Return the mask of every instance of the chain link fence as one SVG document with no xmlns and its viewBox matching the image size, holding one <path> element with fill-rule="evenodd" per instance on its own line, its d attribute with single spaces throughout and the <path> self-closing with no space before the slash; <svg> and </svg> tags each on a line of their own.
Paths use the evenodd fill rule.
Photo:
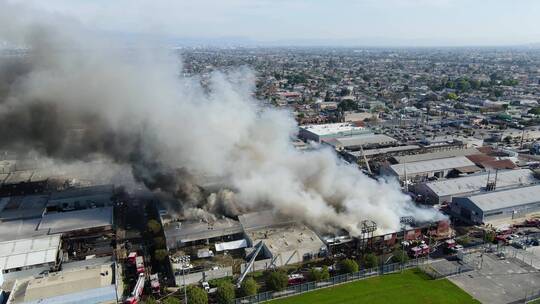
<svg viewBox="0 0 540 304">
<path fill-rule="evenodd" d="M 413 268 L 423 264 L 427 261 L 427 258 L 421 258 L 412 260 L 404 265 L 400 263 L 389 264 L 368 269 L 364 269 L 358 272 L 347 274 L 338 275 L 319 282 L 309 282 L 297 285 L 291 286 L 282 291 L 269 291 L 257 294 L 257 295 L 239 298 L 235 299 L 235 304 L 243 304 L 258 303 L 274 299 L 296 295 L 306 292 L 337 285 L 344 283 L 363 279 L 388 273 L 398 272 L 404 269 Z"/>
</svg>

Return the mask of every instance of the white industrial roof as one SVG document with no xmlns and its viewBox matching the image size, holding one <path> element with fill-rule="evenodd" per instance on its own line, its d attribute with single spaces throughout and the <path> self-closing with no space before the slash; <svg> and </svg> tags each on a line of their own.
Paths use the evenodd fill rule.
<svg viewBox="0 0 540 304">
<path fill-rule="evenodd" d="M 344 146 L 342 147 L 360 146 L 378 144 L 385 144 L 397 142 L 398 141 L 393 138 L 383 134 L 361 134 L 359 135 L 355 135 L 348 137 L 341 137 L 333 139 L 328 141 L 328 143 L 334 146 Z"/>
<path fill-rule="evenodd" d="M 49 213 L 44 215 L 38 227 L 38 230 L 45 230 L 50 234 L 66 232 L 107 226 L 112 225 L 113 207 L 105 207 L 103 208 L 97 208 L 80 210 L 67 212 Z"/>
<path fill-rule="evenodd" d="M 238 249 L 247 247 L 247 241 L 244 239 L 240 239 L 242 240 L 238 240 L 227 242 L 217 243 L 215 244 L 215 248 L 216 252 L 220 252 L 221 251 Z"/>
<path fill-rule="evenodd" d="M 51 235 L 25 239 L 2 242 L 0 244 L 0 269 L 7 270 L 16 268 L 55 262 L 60 245 L 60 235 Z"/>
<path fill-rule="evenodd" d="M 365 128 L 356 126 L 354 123 L 332 123 L 330 124 L 319 124 L 302 126 L 301 128 L 306 130 L 312 133 L 319 135 L 319 136 L 328 135 L 339 133 L 344 133 L 356 131 L 361 130 L 365 130 Z"/>
<path fill-rule="evenodd" d="M 479 191 L 486 186 L 489 175 L 490 181 L 495 181 L 495 172 L 491 172 L 490 174 L 486 173 L 471 175 L 464 177 L 457 178 L 438 181 L 427 183 L 426 186 L 428 188 L 434 193 L 439 196 L 455 195 Z M 498 171 L 497 176 L 497 188 L 502 188 L 512 186 L 533 184 L 538 182 L 538 180 L 534 178 L 532 171 L 528 169 L 519 169 L 517 170 L 510 170 Z"/>
<path fill-rule="evenodd" d="M 521 187 L 504 190 L 496 191 L 474 195 L 468 197 L 466 198 L 485 212 L 487 211 L 500 209 L 540 202 L 540 185 L 532 185 L 534 186 Z"/>
<path fill-rule="evenodd" d="M 466 167 L 471 166 L 475 166 L 475 164 L 467 158 L 463 156 L 455 157 L 422 161 L 412 163 L 400 164 L 391 165 L 390 167 L 398 176 L 403 176 L 405 172 L 405 166 L 406 168 L 406 173 L 412 175 L 427 172 L 446 170 L 449 169 Z"/>
</svg>

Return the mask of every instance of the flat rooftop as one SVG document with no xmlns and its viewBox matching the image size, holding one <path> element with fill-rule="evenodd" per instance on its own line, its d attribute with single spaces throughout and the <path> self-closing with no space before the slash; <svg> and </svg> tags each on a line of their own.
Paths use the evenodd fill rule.
<svg viewBox="0 0 540 304">
<path fill-rule="evenodd" d="M 242 232 L 242 228 L 239 222 L 228 218 L 223 218 L 212 222 L 198 221 L 171 222 L 164 227 L 164 232 L 167 239 L 174 238 L 183 243 L 212 238 L 234 234 L 240 233 Z"/>
<path fill-rule="evenodd" d="M 540 202 L 540 185 L 531 185 L 533 186 L 520 187 L 484 193 L 472 195 L 467 197 L 466 198 L 485 212 L 487 211 L 524 205 Z"/>
<path fill-rule="evenodd" d="M 452 157 L 473 155 L 482 153 L 475 148 L 467 148 L 465 149 L 454 149 L 425 153 L 400 156 L 396 156 L 392 157 L 400 164 L 405 163 L 409 163 L 429 160 L 433 160 L 447 158 Z"/>
<path fill-rule="evenodd" d="M 284 226 L 264 228 L 247 231 L 246 233 L 254 245 L 261 241 L 263 241 L 265 245 L 274 257 L 281 253 L 286 256 L 296 251 L 302 256 L 306 253 L 318 252 L 325 246 L 322 240 L 318 237 L 316 233 L 303 224 L 295 223 Z"/>
<path fill-rule="evenodd" d="M 114 190 L 113 185 L 98 185 L 94 186 L 84 187 L 68 189 L 63 191 L 53 192 L 50 197 L 51 200 L 59 200 L 69 198 L 88 196 L 95 195 L 103 194 L 112 195 Z"/>
<path fill-rule="evenodd" d="M 60 235 L 50 235 L 48 236 L 41 236 L 32 238 L 0 242 L 0 269 L 7 270 L 16 268 L 49 263 L 55 262 L 60 245 Z"/>
<path fill-rule="evenodd" d="M 404 146 L 400 146 L 383 148 L 375 149 L 364 149 L 364 154 L 365 156 L 369 156 L 388 153 L 406 151 L 420 149 L 420 146 L 416 145 L 406 145 Z M 350 154 L 357 157 L 361 157 L 363 152 L 359 151 L 354 151 L 352 152 L 347 152 Z"/>
<path fill-rule="evenodd" d="M 26 218 L 41 217 L 46 207 L 48 199 L 48 195 L 29 195 L 25 196 L 15 196 L 0 198 L 0 220 L 12 220 Z"/>
<path fill-rule="evenodd" d="M 483 189 L 486 185 L 489 177 L 491 182 L 495 180 L 495 172 L 485 173 L 470 175 L 463 177 L 426 183 L 426 187 L 430 189 L 434 193 L 439 196 L 444 196 L 475 192 Z M 513 186 L 534 184 L 540 182 L 534 176 L 533 172 L 528 169 L 518 169 L 516 170 L 502 170 L 497 172 L 497 188 L 504 188 Z"/>
<path fill-rule="evenodd" d="M 412 175 L 427 172 L 447 170 L 456 168 L 469 167 L 475 167 L 475 164 L 464 156 L 460 156 L 458 157 L 454 157 L 421 161 L 410 163 L 390 165 L 390 169 L 397 175 L 402 176 L 405 174 L 405 167 L 406 169 L 406 173 Z"/>
<path fill-rule="evenodd" d="M 290 224 L 295 222 L 294 220 L 274 214 L 271 210 L 262 211 L 249 213 L 247 213 L 239 216 L 238 218 L 244 230 L 248 230 L 259 229 Z"/>
<path fill-rule="evenodd" d="M 105 227 L 113 224 L 113 207 L 104 207 L 102 208 L 96 208 L 73 211 L 65 212 L 48 213 L 44 215 L 38 227 L 38 230 L 45 231 L 49 234 L 62 233 L 80 230 Z"/>
<path fill-rule="evenodd" d="M 51 273 L 43 277 L 17 281 L 10 296 L 10 303 L 74 303 L 78 302 L 87 303 L 116 303 L 116 292 L 114 282 L 113 270 L 110 263 L 105 265 L 89 266 L 84 268 Z"/>
<path fill-rule="evenodd" d="M 34 219 L 25 219 L 9 221 L 4 222 L 0 222 L 0 242 L 29 238 L 45 235 L 47 233 L 42 231 L 37 231 L 37 228 L 41 220 L 39 217 Z"/>
<path fill-rule="evenodd" d="M 386 144 L 392 144 L 397 142 L 397 140 L 389 136 L 382 134 L 362 134 L 358 135 L 354 135 L 349 137 L 341 137 L 329 139 L 324 141 L 333 146 L 341 146 L 346 148 L 349 147 L 357 147 L 369 145 Z"/>
<path fill-rule="evenodd" d="M 301 126 L 300 128 L 320 136 L 339 134 L 347 135 L 347 133 L 354 134 L 355 131 L 364 131 L 367 129 L 364 127 L 360 127 L 353 123 L 332 123 L 330 124 L 320 124 Z"/>
<path fill-rule="evenodd" d="M 30 182 L 31 178 L 33 174 L 33 171 L 14 171 L 9 174 L 9 175 L 4 181 L 5 186 L 6 185 L 11 184 L 16 184 L 24 182 Z"/>
</svg>

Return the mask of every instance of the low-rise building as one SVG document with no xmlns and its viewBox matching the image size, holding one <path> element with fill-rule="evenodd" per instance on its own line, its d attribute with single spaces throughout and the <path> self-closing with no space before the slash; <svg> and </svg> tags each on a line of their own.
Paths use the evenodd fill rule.
<svg viewBox="0 0 540 304">
<path fill-rule="evenodd" d="M 83 268 L 66 270 L 31 278 L 17 280 L 12 288 L 7 304 L 56 304 L 79 303 L 83 304 L 98 303 L 102 304 L 109 303 L 117 303 L 117 293 L 115 283 L 113 264 L 104 264 L 106 265 L 88 266 Z"/>
<path fill-rule="evenodd" d="M 301 126 L 299 132 L 299 138 L 300 138 L 306 141 L 311 141 L 320 142 L 324 139 L 334 138 L 341 137 L 347 137 L 351 136 L 372 133 L 369 129 L 354 123 L 332 123 L 330 124 L 322 124 Z"/>
<path fill-rule="evenodd" d="M 523 217 L 531 213 L 540 211 L 540 185 L 533 185 L 529 186 L 500 190 L 460 197 L 454 197 L 452 201 L 452 212 L 467 221 L 478 224 L 485 223 L 496 220 L 510 220 Z"/>
<path fill-rule="evenodd" d="M 418 194 L 424 195 L 429 203 L 440 204 L 446 202 L 451 202 L 453 197 L 479 193 L 486 190 L 492 182 L 496 189 L 502 189 L 512 187 L 529 185 L 540 182 L 534 176 L 533 172 L 528 169 L 518 169 L 516 170 L 501 170 L 497 172 L 485 172 L 458 178 L 448 179 L 424 183 L 418 185 L 414 188 Z"/>
<path fill-rule="evenodd" d="M 448 176 L 451 171 L 455 170 L 461 173 L 471 173 L 480 171 L 480 169 L 472 162 L 464 156 L 454 157 L 438 159 L 433 159 L 409 163 L 403 163 L 381 167 L 381 174 L 395 177 L 402 181 L 407 180 L 420 181 L 424 181 L 430 178 L 444 178 Z"/>
<path fill-rule="evenodd" d="M 15 240 L 0 242 L 0 268 L 3 273 L 7 273 L 30 269 L 33 268 L 45 268 L 47 269 L 56 267 L 58 261 L 61 242 L 60 243 L 61 235 L 48 235 L 46 236 L 40 236 L 32 238 Z"/>
</svg>

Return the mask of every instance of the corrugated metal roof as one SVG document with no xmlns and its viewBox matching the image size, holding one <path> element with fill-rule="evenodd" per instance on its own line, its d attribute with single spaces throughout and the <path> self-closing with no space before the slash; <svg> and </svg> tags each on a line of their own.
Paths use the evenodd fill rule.
<svg viewBox="0 0 540 304">
<path fill-rule="evenodd" d="M 473 195 L 466 198 L 485 212 L 487 211 L 500 209 L 540 202 L 540 185 L 532 185 L 534 186 L 521 187 Z"/>
<path fill-rule="evenodd" d="M 485 173 L 471 175 L 463 177 L 426 183 L 426 186 L 434 193 L 439 196 L 453 196 L 465 193 L 479 191 L 487 185 L 488 174 L 491 181 L 495 181 L 495 173 L 493 172 L 489 174 Z M 518 170 L 511 170 L 499 171 L 497 174 L 497 187 L 500 188 L 519 185 L 527 185 L 539 182 L 534 176 L 531 170 L 527 169 L 520 169 Z"/>
<path fill-rule="evenodd" d="M 391 165 L 390 168 L 397 174 L 395 175 L 403 176 L 405 172 L 405 167 L 407 173 L 412 175 L 426 172 L 439 171 L 463 167 L 474 166 L 474 163 L 465 157 L 461 156 L 459 157 L 454 157 L 439 159 L 422 161 L 411 163 Z"/>
<path fill-rule="evenodd" d="M 55 262 L 60 245 L 60 235 L 51 235 L 49 236 L 42 236 L 29 239 L 24 239 L 2 242 L 0 244 L 0 269 L 7 270 L 22 267 L 47 263 Z"/>
<path fill-rule="evenodd" d="M 454 157 L 465 156 L 479 154 L 481 153 L 475 148 L 468 148 L 466 149 L 457 149 L 445 150 L 433 152 L 418 154 L 400 156 L 396 156 L 392 157 L 400 164 L 407 163 L 418 162 L 423 161 L 440 159 Z"/>
<path fill-rule="evenodd" d="M 80 210 L 67 212 L 49 213 L 44 215 L 38 227 L 38 230 L 45 230 L 50 234 L 74 231 L 78 230 L 102 227 L 112 225 L 113 207 L 105 207 L 103 208 L 97 208 Z"/>
</svg>

